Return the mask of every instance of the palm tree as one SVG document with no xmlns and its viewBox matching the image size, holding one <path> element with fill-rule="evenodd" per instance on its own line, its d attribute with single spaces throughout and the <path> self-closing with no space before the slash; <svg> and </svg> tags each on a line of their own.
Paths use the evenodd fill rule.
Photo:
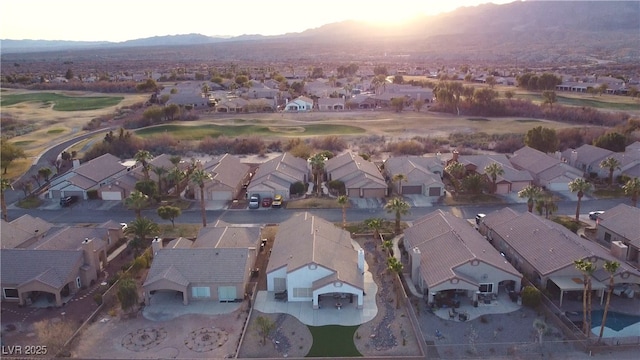
<svg viewBox="0 0 640 360">
<path fill-rule="evenodd" d="M 583 330 L 588 339 L 591 332 L 591 293 L 592 285 L 591 278 L 597 267 L 591 262 L 587 260 L 582 259 L 580 260 L 575 260 L 574 263 L 575 267 L 581 272 L 583 273 L 583 281 L 584 285 L 583 296 Z"/>
<path fill-rule="evenodd" d="M 185 177 L 186 176 L 185 172 L 181 170 L 177 167 L 172 168 L 167 175 L 167 179 L 173 183 L 175 187 L 175 193 L 179 198 L 180 194 L 180 185 L 182 181 Z"/>
<path fill-rule="evenodd" d="M 607 315 L 609 309 L 611 297 L 613 291 L 614 285 L 614 275 L 617 271 L 620 266 L 620 263 L 613 261 L 605 261 L 603 265 L 604 269 L 609 273 L 609 285 L 607 293 L 607 298 L 603 314 L 598 341 L 601 341 L 603 334 L 606 321 Z"/>
<path fill-rule="evenodd" d="M 625 194 L 626 195 L 631 197 L 631 200 L 634 207 L 638 206 L 637 205 L 638 198 L 640 195 L 640 178 L 636 177 L 627 181 L 623 187 Z"/>
<path fill-rule="evenodd" d="M 339 203 L 342 208 L 342 215 L 343 225 L 343 229 L 346 229 L 346 208 L 349 203 L 349 201 L 348 196 L 344 195 L 342 195 L 337 198 L 337 202 Z"/>
<path fill-rule="evenodd" d="M 558 205 L 557 207 L 556 199 L 552 196 L 545 196 L 536 200 L 536 210 L 541 216 L 544 210 L 545 218 L 547 218 L 558 210 Z"/>
<path fill-rule="evenodd" d="M 518 192 L 518 197 L 523 198 L 527 198 L 528 212 L 532 212 L 535 200 L 539 197 L 541 196 L 542 192 L 541 188 L 538 187 L 533 185 L 529 185 L 524 188 Z"/>
<path fill-rule="evenodd" d="M 395 257 L 389 257 L 387 260 L 387 267 L 391 272 L 396 274 L 394 281 L 394 284 L 396 284 L 396 309 L 400 308 L 400 301 L 401 301 L 400 297 L 401 289 L 399 283 L 403 268 L 403 264 Z"/>
<path fill-rule="evenodd" d="M 449 174 L 452 181 L 457 194 L 460 190 L 460 183 L 459 179 L 463 177 L 466 171 L 466 169 L 462 163 L 456 161 L 451 163 L 445 167 L 445 172 Z"/>
<path fill-rule="evenodd" d="M 392 255 L 393 241 L 391 240 L 383 240 L 382 245 L 383 250 L 386 252 L 388 257 L 391 257 Z"/>
<path fill-rule="evenodd" d="M 616 169 L 620 170 L 621 162 L 616 159 L 617 158 L 612 157 L 608 157 L 600 162 L 599 166 L 604 169 L 608 169 L 609 171 L 609 185 L 612 186 L 613 182 L 613 174 Z"/>
<path fill-rule="evenodd" d="M 148 200 L 148 196 L 137 190 L 133 190 L 130 194 L 125 200 L 125 205 L 130 209 L 134 210 L 137 218 L 141 218 L 141 210 L 147 206 Z"/>
<path fill-rule="evenodd" d="M 179 155 L 172 155 L 171 157 L 170 155 L 169 161 L 177 168 L 179 164 L 182 160 L 182 157 Z"/>
<path fill-rule="evenodd" d="M 575 220 L 579 222 L 579 217 L 581 204 L 581 200 L 585 192 L 588 192 L 591 188 L 591 184 L 582 178 L 577 178 L 568 183 L 569 189 L 572 192 L 577 192 L 578 201 L 577 202 Z"/>
<path fill-rule="evenodd" d="M 504 170 L 500 164 L 496 162 L 493 162 L 485 167 L 484 170 L 486 174 L 488 174 L 492 181 L 492 188 L 491 190 L 494 194 L 497 190 L 496 186 L 497 176 L 500 176 L 504 174 Z"/>
<path fill-rule="evenodd" d="M 202 219 L 203 227 L 207 227 L 206 218 L 205 204 L 204 193 L 204 186 L 207 181 L 212 179 L 212 175 L 204 170 L 200 168 L 196 168 L 190 175 L 190 180 L 198 185 L 200 189 L 200 200 Z"/>
<path fill-rule="evenodd" d="M 318 153 L 309 158 L 309 159 L 315 179 L 316 185 L 316 190 L 319 196 L 321 194 L 320 183 L 320 178 L 323 173 L 326 160 L 327 160 L 326 155 L 322 153 Z"/>
<path fill-rule="evenodd" d="M 168 170 L 165 168 L 161 166 L 155 166 L 151 168 L 154 173 L 158 178 L 158 193 L 162 196 L 163 194 L 162 189 L 163 175 L 167 174 Z"/>
<path fill-rule="evenodd" d="M 125 230 L 125 234 L 133 234 L 138 241 L 131 243 L 135 250 L 137 256 L 138 251 L 138 247 L 144 247 L 146 244 L 146 240 L 149 235 L 155 235 L 159 234 L 159 228 L 157 224 L 151 220 L 145 217 L 139 217 L 129 224 Z"/>
<path fill-rule="evenodd" d="M 402 182 L 407 180 L 407 176 L 401 173 L 397 174 L 395 174 L 392 179 L 393 182 L 397 182 L 398 184 L 398 194 L 401 195 L 402 195 Z"/>
<path fill-rule="evenodd" d="M 11 182 L 7 179 L 4 178 L 0 179 L 0 206 L 2 213 L 2 218 L 6 221 L 8 221 L 7 207 L 5 197 L 5 190 L 10 189 L 12 189 Z"/>
<path fill-rule="evenodd" d="M 384 224 L 384 220 L 380 218 L 369 218 L 371 219 L 366 219 L 364 222 L 366 226 L 374 231 L 374 236 L 376 240 L 380 239 L 380 230 L 383 226 Z"/>
<path fill-rule="evenodd" d="M 402 199 L 398 197 L 394 197 L 385 205 L 385 209 L 386 209 L 388 213 L 395 213 L 395 233 L 398 234 L 401 232 L 400 224 L 401 216 L 409 213 L 410 205 Z"/>
<path fill-rule="evenodd" d="M 149 180 L 149 162 L 153 157 L 151 153 L 149 151 L 145 150 L 138 150 L 136 154 L 135 153 L 134 158 L 137 162 L 141 163 L 145 179 L 145 180 Z"/>
</svg>

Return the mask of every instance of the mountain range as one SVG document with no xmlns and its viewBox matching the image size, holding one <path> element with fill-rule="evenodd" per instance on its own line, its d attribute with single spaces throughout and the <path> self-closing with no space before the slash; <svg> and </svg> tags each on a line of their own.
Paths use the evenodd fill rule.
<svg viewBox="0 0 640 360">
<path fill-rule="evenodd" d="M 45 41 L 41 40 L 1 40 L 2 53 L 13 53 L 70 50 L 150 47 L 167 47 L 220 44 L 235 44 L 243 46 L 250 44 L 276 44 L 291 43 L 312 44 L 316 47 L 332 45 L 342 49 L 346 46 L 363 52 L 372 47 L 375 51 L 393 54 L 409 54 L 420 57 L 465 57 L 490 60 L 497 57 L 521 57 L 525 60 L 535 60 L 538 52 L 544 50 L 544 56 L 547 60 L 571 62 L 585 56 L 622 61 L 638 61 L 640 57 L 640 1 L 525 1 L 500 5 L 490 4 L 458 9 L 452 12 L 435 16 L 423 16 L 399 26 L 390 27 L 355 21 L 344 21 L 297 33 L 290 33 L 276 36 L 246 35 L 234 37 L 213 37 L 197 34 L 162 36 L 118 42 Z"/>
</svg>

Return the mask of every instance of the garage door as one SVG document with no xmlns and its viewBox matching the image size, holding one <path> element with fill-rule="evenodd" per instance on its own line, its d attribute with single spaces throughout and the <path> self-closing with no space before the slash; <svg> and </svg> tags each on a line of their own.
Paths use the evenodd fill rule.
<svg viewBox="0 0 640 360">
<path fill-rule="evenodd" d="M 441 187 L 430 187 L 428 192 L 428 196 L 438 197 L 442 195 L 442 191 Z"/>
<path fill-rule="evenodd" d="M 381 198 L 385 197 L 385 189 L 364 189 L 363 192 L 365 198 Z"/>
<path fill-rule="evenodd" d="M 218 289 L 218 295 L 219 301 L 234 301 L 237 297 L 236 291 L 236 287 L 232 286 L 219 286 Z"/>
<path fill-rule="evenodd" d="M 409 194 L 422 194 L 422 186 L 418 185 L 415 185 L 411 186 L 402 186 L 402 194 L 408 195 Z"/>
<path fill-rule="evenodd" d="M 567 191 L 569 190 L 568 185 L 568 183 L 550 183 L 548 186 L 548 190 L 555 191 Z"/>
<path fill-rule="evenodd" d="M 61 194 L 62 196 L 60 197 L 76 196 L 80 199 L 85 199 L 83 191 L 62 191 Z"/>
<path fill-rule="evenodd" d="M 232 196 L 231 192 L 227 191 L 214 191 L 209 194 L 209 199 L 212 200 L 224 200 L 222 201 L 232 200 Z"/>
<path fill-rule="evenodd" d="M 510 187 L 508 183 L 503 183 L 505 184 L 497 184 L 496 194 L 507 194 L 509 193 L 509 189 Z"/>
<path fill-rule="evenodd" d="M 361 196 L 360 195 L 359 189 L 348 189 L 348 193 L 347 195 L 352 198 L 356 198 Z"/>
<path fill-rule="evenodd" d="M 103 191 L 102 194 L 102 199 L 105 200 L 116 200 L 120 201 L 122 200 L 122 196 L 121 192 L 111 191 Z"/>
</svg>

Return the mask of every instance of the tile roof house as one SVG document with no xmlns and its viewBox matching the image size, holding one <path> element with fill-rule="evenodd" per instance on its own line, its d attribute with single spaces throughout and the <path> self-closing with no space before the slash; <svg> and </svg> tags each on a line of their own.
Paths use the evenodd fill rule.
<svg viewBox="0 0 640 360">
<path fill-rule="evenodd" d="M 285 107 L 284 111 L 291 112 L 295 112 L 312 111 L 314 104 L 313 100 L 305 96 L 301 96 L 288 102 Z"/>
<path fill-rule="evenodd" d="M 640 208 L 633 207 L 625 204 L 620 204 L 598 216 L 596 228 L 596 235 L 597 239 L 610 244 L 612 252 L 619 252 L 619 257 L 622 261 L 626 261 L 635 264 L 636 267 L 640 267 Z"/>
<path fill-rule="evenodd" d="M 600 162 L 605 159 L 616 154 L 612 151 L 588 144 L 585 144 L 575 149 L 568 149 L 561 153 L 562 159 L 567 161 L 566 162 L 570 165 L 584 172 L 585 176 L 589 176 L 590 173 L 596 173 L 600 178 L 609 177 L 609 169 L 604 169 L 599 166 Z M 619 170 L 613 172 L 615 177 L 619 174 Z"/>
<path fill-rule="evenodd" d="M 285 201 L 290 198 L 290 189 L 291 185 L 297 182 L 308 183 L 310 169 L 307 160 L 293 156 L 289 153 L 285 153 L 260 165 L 247 188 L 247 195 L 259 194 L 262 198 L 267 197 L 273 198 L 276 194 L 282 195 Z"/>
<path fill-rule="evenodd" d="M 130 170 L 127 166 L 122 165 L 119 158 L 108 153 L 91 160 L 81 165 L 76 166 L 68 172 L 52 180 L 49 191 L 49 198 L 59 198 L 69 196 L 78 196 L 85 200 L 88 199 L 87 191 L 92 190 L 96 190 L 103 185 L 111 183 L 114 179 Z"/>
<path fill-rule="evenodd" d="M 444 195 L 445 186 L 442 181 L 443 167 L 442 161 L 437 157 L 407 156 L 401 156 L 397 157 L 392 157 L 386 160 L 384 164 L 384 172 L 388 179 L 392 179 L 396 174 L 403 174 L 406 178 L 401 185 L 397 183 L 396 191 L 398 191 L 397 186 L 402 186 L 399 190 L 399 194 L 418 194 L 433 197 L 439 197 Z"/>
<path fill-rule="evenodd" d="M 505 254 L 505 258 L 509 260 L 513 265 L 535 283 L 543 288 L 558 291 L 560 295 L 560 306 L 565 291 L 583 291 L 582 273 L 573 265 L 575 260 L 585 259 L 594 263 L 599 270 L 593 274 L 593 289 L 598 291 L 602 301 L 609 275 L 603 269 L 603 261 L 618 261 L 615 255 L 609 250 L 594 242 L 581 238 L 561 225 L 529 212 L 520 213 L 509 208 L 505 208 L 486 215 L 479 227 L 480 232 L 486 235 L 496 249 Z M 621 261 L 620 268 L 614 276 L 615 283 L 631 283 L 640 284 L 640 271 Z"/>
<path fill-rule="evenodd" d="M 242 162 L 235 156 L 229 154 L 225 154 L 213 158 L 203 164 L 199 163 L 203 170 L 212 175 L 212 179 L 205 182 L 204 192 L 205 200 L 220 200 L 229 201 L 237 198 L 242 190 L 245 183 L 249 181 L 250 175 L 249 173 L 250 167 Z M 198 185 L 190 182 L 189 187 L 194 190 L 195 199 L 200 201 L 200 190 Z"/>
<path fill-rule="evenodd" d="M 463 290 L 469 299 L 477 300 L 477 292 L 497 294 L 500 285 L 511 284 L 515 289 L 519 289 L 522 275 L 495 250 L 488 241 L 473 228 L 467 221 L 442 210 L 437 210 L 413 222 L 412 226 L 405 230 L 404 243 L 410 255 L 411 278 L 415 285 L 424 292 L 429 303 L 433 303 L 437 293 L 441 291 L 452 290 Z"/>
<path fill-rule="evenodd" d="M 16 248 L 31 239 L 44 236 L 54 225 L 37 217 L 34 217 L 28 214 L 22 216 L 9 222 L 1 220 L 0 232 L 1 234 L 1 245 L 2 249 L 9 248 Z"/>
<path fill-rule="evenodd" d="M 517 150 L 509 160 L 516 169 L 528 171 L 531 175 L 535 184 L 551 191 L 568 191 L 568 183 L 583 176 L 582 171 L 578 170 L 554 157 L 532 148 L 526 147 Z"/>
<path fill-rule="evenodd" d="M 345 109 L 345 99 L 341 97 L 333 98 L 327 97 L 323 97 L 318 99 L 318 111 L 340 111 Z"/>
<path fill-rule="evenodd" d="M 388 192 L 388 186 L 378 167 L 373 163 L 364 159 L 359 155 L 348 152 L 332 158 L 325 162 L 325 170 L 328 181 L 332 181 L 336 180 L 344 183 L 347 196 L 354 198 L 358 197 L 369 198 L 382 198 L 387 196 Z"/>
<path fill-rule="evenodd" d="M 350 297 L 357 305 L 358 310 L 363 308 L 365 262 L 364 257 L 364 250 L 354 248 L 350 233 L 339 228 L 327 221 L 306 212 L 295 214 L 289 219 L 280 224 L 274 243 L 266 272 L 267 278 L 267 290 L 279 292 L 286 290 L 289 302 L 313 301 L 313 309 L 319 309 L 321 297 L 334 296 Z"/>
<path fill-rule="evenodd" d="M 491 176 L 485 173 L 485 167 L 493 163 L 497 163 L 502 167 L 504 174 L 496 176 L 496 194 L 503 194 L 516 193 L 532 183 L 533 179 L 532 175 L 526 170 L 519 170 L 513 167 L 505 154 L 490 154 L 488 155 L 460 155 L 458 161 L 464 165 L 468 172 L 475 173 L 486 176 L 487 180 L 491 182 Z"/>
</svg>

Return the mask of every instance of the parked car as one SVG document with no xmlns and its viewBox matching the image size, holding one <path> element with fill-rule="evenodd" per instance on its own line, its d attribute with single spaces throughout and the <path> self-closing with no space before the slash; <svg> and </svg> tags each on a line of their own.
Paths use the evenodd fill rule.
<svg viewBox="0 0 640 360">
<path fill-rule="evenodd" d="M 267 197 L 262 200 L 262 207 L 266 208 L 271 207 L 273 200 L 272 198 Z"/>
<path fill-rule="evenodd" d="M 592 220 L 597 220 L 598 217 L 604 213 L 604 211 L 591 211 L 593 212 L 589 212 L 589 218 Z"/>
<path fill-rule="evenodd" d="M 482 220 L 486 215 L 487 214 L 480 213 L 476 215 L 475 219 L 476 225 L 479 225 L 482 221 Z"/>
<path fill-rule="evenodd" d="M 60 204 L 62 207 L 66 207 L 69 206 L 78 201 L 78 197 L 76 196 L 68 196 L 60 199 Z"/>
<path fill-rule="evenodd" d="M 275 195 L 273 200 L 272 207 L 276 208 L 281 207 L 283 202 L 283 198 L 282 195 L 276 194 L 278 195 Z"/>
<path fill-rule="evenodd" d="M 249 209 L 258 209 L 260 205 L 260 196 L 258 195 L 252 195 L 249 200 Z"/>
</svg>

